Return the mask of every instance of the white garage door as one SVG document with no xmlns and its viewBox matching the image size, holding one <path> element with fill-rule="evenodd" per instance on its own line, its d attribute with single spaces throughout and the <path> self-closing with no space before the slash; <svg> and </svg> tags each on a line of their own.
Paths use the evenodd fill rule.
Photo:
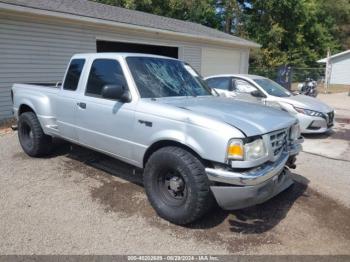
<svg viewBox="0 0 350 262">
<path fill-rule="evenodd" d="M 202 48 L 202 61 L 201 72 L 204 77 L 207 76 L 218 74 L 247 73 L 247 68 L 249 56 L 248 51 L 232 50 L 224 49 L 206 48 Z"/>
</svg>

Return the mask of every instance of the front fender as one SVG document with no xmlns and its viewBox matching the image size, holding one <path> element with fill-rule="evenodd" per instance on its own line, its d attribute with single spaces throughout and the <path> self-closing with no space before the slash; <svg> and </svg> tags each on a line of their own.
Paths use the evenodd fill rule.
<svg viewBox="0 0 350 262">
<path fill-rule="evenodd" d="M 203 158 L 205 154 L 204 149 L 198 142 L 198 141 L 189 135 L 185 135 L 187 134 L 178 130 L 172 130 L 168 129 L 170 130 L 163 130 L 159 132 L 153 134 L 151 138 L 151 143 L 149 147 L 150 147 L 155 144 L 164 141 L 172 141 L 183 145 L 190 148 L 192 150 L 197 154 Z"/>
<path fill-rule="evenodd" d="M 184 145 L 192 150 L 203 159 L 215 162 L 225 163 L 228 142 L 232 137 L 223 133 L 211 129 L 184 123 L 176 123 L 178 124 L 170 128 L 155 130 L 147 136 L 144 132 L 137 138 L 144 140 L 144 146 L 139 148 L 136 153 L 137 162 L 142 163 L 146 152 L 153 144 L 163 141 L 172 141 Z M 141 133 L 139 129 L 139 134 Z"/>
</svg>

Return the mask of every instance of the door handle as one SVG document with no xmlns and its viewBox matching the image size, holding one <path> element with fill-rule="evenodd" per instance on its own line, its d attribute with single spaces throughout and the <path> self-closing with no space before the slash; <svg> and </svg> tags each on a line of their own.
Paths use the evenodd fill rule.
<svg viewBox="0 0 350 262">
<path fill-rule="evenodd" d="M 86 109 L 86 103 L 80 102 L 78 102 L 77 105 L 82 109 Z"/>
</svg>

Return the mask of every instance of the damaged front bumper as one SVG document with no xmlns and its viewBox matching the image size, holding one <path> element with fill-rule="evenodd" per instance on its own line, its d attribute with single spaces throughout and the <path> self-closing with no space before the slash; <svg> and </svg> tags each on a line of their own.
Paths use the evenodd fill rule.
<svg viewBox="0 0 350 262">
<path fill-rule="evenodd" d="M 206 168 L 206 172 L 209 179 L 212 183 L 211 190 L 219 206 L 225 209 L 230 210 L 239 209 L 262 203 L 278 194 L 293 184 L 287 165 L 294 167 L 295 157 L 302 149 L 301 144 L 303 140 L 299 139 L 296 143 L 289 145 L 276 161 L 272 162 L 270 161 L 258 167 L 242 171 L 237 171 L 232 169 Z"/>
</svg>

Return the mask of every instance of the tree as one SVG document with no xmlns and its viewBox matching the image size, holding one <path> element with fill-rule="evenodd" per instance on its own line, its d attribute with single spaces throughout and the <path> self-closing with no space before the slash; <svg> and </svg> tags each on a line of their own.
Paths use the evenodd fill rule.
<svg viewBox="0 0 350 262">
<path fill-rule="evenodd" d="M 113 5 L 135 10 L 142 11 L 158 15 L 199 23 L 210 27 L 219 29 L 221 25 L 219 16 L 216 11 L 215 7 L 216 1 L 214 0 L 170 0 L 166 1 L 162 0 L 93 0 L 96 2 Z"/>
<path fill-rule="evenodd" d="M 345 48 L 350 48 L 350 0 L 170 0 L 166 1 L 162 0 L 94 0 L 94 1 L 127 8 L 198 23 L 255 41 L 262 45 L 261 49 L 253 52 L 251 64 L 254 67 L 276 67 L 284 64 L 288 64 L 299 67 L 315 67 L 320 66 L 315 62 L 326 55 L 328 47 L 333 53 Z"/>
<path fill-rule="evenodd" d="M 222 25 L 222 30 L 227 33 L 232 34 L 235 28 L 234 29 L 235 24 L 239 23 L 240 8 L 238 2 L 235 0 L 217 0 L 215 4 L 217 12 L 218 12 Z"/>
<path fill-rule="evenodd" d="M 244 27 L 249 37 L 261 44 L 262 48 L 253 57 L 253 66 L 276 67 L 283 64 L 288 64 L 300 67 L 318 67 L 316 61 L 326 54 L 327 48 L 338 49 L 340 48 L 330 31 L 327 24 L 319 17 L 320 7 L 317 0 L 251 0 L 249 1 L 244 1 Z"/>
<path fill-rule="evenodd" d="M 340 43 L 341 49 L 345 50 L 350 49 L 350 0 L 318 0 L 317 3 L 319 7 L 319 11 L 318 13 L 319 19 L 323 21 L 327 26 L 331 33 L 334 38 Z"/>
</svg>

